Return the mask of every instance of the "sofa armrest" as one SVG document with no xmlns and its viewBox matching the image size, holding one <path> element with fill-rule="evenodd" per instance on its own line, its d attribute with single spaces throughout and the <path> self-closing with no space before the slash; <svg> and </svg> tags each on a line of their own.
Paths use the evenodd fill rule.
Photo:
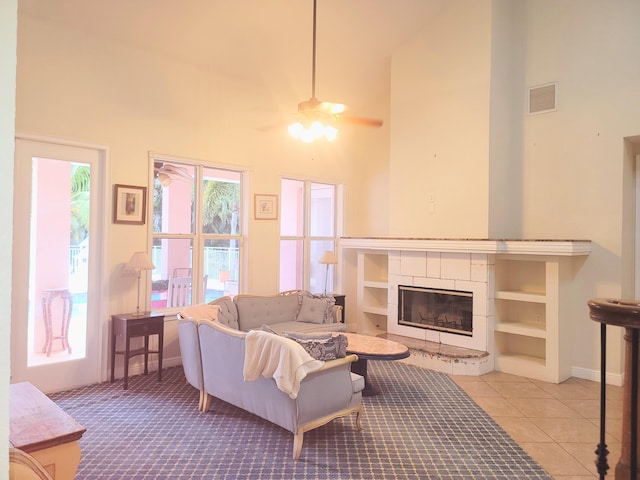
<svg viewBox="0 0 640 480">
<path fill-rule="evenodd" d="M 319 372 L 332 369 L 337 368 L 345 364 L 354 362 L 358 360 L 357 355 L 353 354 L 349 354 L 344 357 L 333 360 L 326 361 L 324 365 L 319 369 L 315 372 Z"/>
<path fill-rule="evenodd" d="M 343 309 L 344 308 L 340 305 L 334 305 L 333 307 L 333 311 L 334 323 L 342 323 L 343 321 L 342 315 Z"/>
</svg>

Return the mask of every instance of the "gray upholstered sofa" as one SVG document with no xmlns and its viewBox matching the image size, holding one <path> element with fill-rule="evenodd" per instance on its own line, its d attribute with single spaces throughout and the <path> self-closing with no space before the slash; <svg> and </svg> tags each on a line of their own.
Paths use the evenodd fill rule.
<svg viewBox="0 0 640 480">
<path fill-rule="evenodd" d="M 227 297 L 221 297 L 208 304 L 219 306 L 218 321 L 235 329 L 246 331 L 262 328 L 264 324 L 277 333 L 290 332 L 297 332 L 304 333 L 334 331 L 345 331 L 345 324 L 340 322 L 342 307 L 335 305 L 335 301 L 332 296 L 316 296 L 304 291 L 289 291 L 274 295 L 238 295 L 233 298 Z"/>
<path fill-rule="evenodd" d="M 184 371 L 189 383 L 200 390 L 200 410 L 209 411 L 211 395 L 261 417 L 289 431 L 294 434 L 293 457 L 297 461 L 301 452 L 304 432 L 322 426 L 334 419 L 356 413 L 356 426 L 360 431 L 361 427 L 363 377 L 351 372 L 350 364 L 358 358 L 352 355 L 324 362 L 312 359 L 298 342 L 260 329 L 246 332 L 215 321 L 195 317 L 202 316 L 188 311 L 179 316 L 179 339 Z M 246 381 L 248 368 L 244 360 L 265 357 L 262 352 L 268 352 L 267 360 L 278 361 L 278 367 L 269 375 L 258 375 L 259 371 L 252 370 L 254 380 Z M 296 373 L 293 381 L 282 381 L 288 370 Z M 254 353 L 247 356 L 247 348 Z M 265 349 L 256 353 L 256 347 Z"/>
</svg>

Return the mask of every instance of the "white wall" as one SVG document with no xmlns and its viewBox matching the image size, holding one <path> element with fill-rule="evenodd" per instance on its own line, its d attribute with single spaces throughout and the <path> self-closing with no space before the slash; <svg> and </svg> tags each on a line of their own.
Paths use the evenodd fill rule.
<svg viewBox="0 0 640 480">
<path fill-rule="evenodd" d="M 575 324 L 575 343 L 564 347 L 571 349 L 575 372 L 592 372 L 599 368 L 599 330 L 588 316 L 587 299 L 594 297 L 621 297 L 633 295 L 633 199 L 632 163 L 640 129 L 640 64 L 634 61 L 640 41 L 640 3 L 628 0 L 601 2 L 597 0 L 529 0 L 525 2 L 458 0 L 450 3 L 437 19 L 393 56 L 391 157 L 392 234 L 433 237 L 480 236 L 593 240 L 593 252 L 575 271 L 573 281 L 580 285 L 578 304 L 585 305 L 566 320 Z M 558 112 L 530 116 L 526 115 L 526 87 L 558 81 Z M 614 328 L 609 337 L 609 371 L 618 375 L 622 370 L 621 330 Z M 488 69 L 491 74 L 489 103 Z"/>
<path fill-rule="evenodd" d="M 253 221 L 253 193 L 279 194 L 281 176 L 344 184 L 350 203 L 345 215 L 345 224 L 358 234 L 367 233 L 370 210 L 385 220 L 375 229 L 385 231 L 387 194 L 383 187 L 369 189 L 361 178 L 380 177 L 378 170 L 386 168 L 386 134 L 384 129 L 345 128 L 335 143 L 308 145 L 292 141 L 285 129 L 262 133 L 256 127 L 276 121 L 278 112 L 264 113 L 265 99 L 272 99 L 272 92 L 261 90 L 256 85 L 203 71 L 172 59 L 89 36 L 84 33 L 24 15 L 19 17 L 16 130 L 21 134 L 38 135 L 107 146 L 109 150 L 111 183 L 147 185 L 149 180 L 148 151 L 200 160 L 213 165 L 237 167 L 248 172 L 246 199 L 248 217 L 243 221 L 247 232 L 244 292 L 274 293 L 278 284 L 279 221 Z M 131 311 L 136 305 L 136 282 L 122 279 L 121 268 L 135 250 L 147 250 L 150 240 L 148 226 L 111 225 L 108 240 L 111 286 L 109 313 Z M 388 102 L 382 101 L 363 114 L 379 117 L 386 113 Z M 349 146 L 355 143 L 363 145 L 356 150 Z"/>
<path fill-rule="evenodd" d="M 489 123 L 491 56 L 491 0 L 454 0 L 447 3 L 438 16 L 425 26 L 421 33 L 394 53 L 392 58 L 390 162 L 390 231 L 393 236 L 472 238 L 486 238 L 488 234 Z"/>
<path fill-rule="evenodd" d="M 0 278 L 0 309 L 5 313 L 0 323 L 0 453 L 0 478 L 8 478 L 9 420 L 10 347 L 10 324 L 11 300 L 12 231 L 13 207 L 13 163 L 14 151 L 16 59 L 17 24 L 17 0 L 0 1 L 0 93 L 0 163 L 0 206 L 0 221 L 3 226 L 0 230 L 0 262 L 3 266 L 3 274 Z"/>
</svg>

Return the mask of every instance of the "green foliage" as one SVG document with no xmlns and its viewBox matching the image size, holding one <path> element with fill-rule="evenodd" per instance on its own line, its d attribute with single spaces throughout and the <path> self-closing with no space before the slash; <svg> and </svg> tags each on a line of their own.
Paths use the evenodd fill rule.
<svg viewBox="0 0 640 480">
<path fill-rule="evenodd" d="M 80 244 L 88 235 L 89 231 L 90 217 L 90 167 L 87 165 L 79 165 L 75 164 L 72 166 L 71 189 L 71 212 L 70 241 L 72 245 Z"/>
<path fill-rule="evenodd" d="M 237 233 L 237 218 L 239 206 L 239 202 L 240 188 L 239 184 L 210 180 L 206 182 L 203 200 L 203 233 L 224 234 Z"/>
</svg>

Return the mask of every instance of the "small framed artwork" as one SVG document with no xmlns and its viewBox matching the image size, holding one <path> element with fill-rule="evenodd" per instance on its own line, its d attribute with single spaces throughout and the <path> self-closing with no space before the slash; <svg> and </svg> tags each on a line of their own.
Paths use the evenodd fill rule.
<svg viewBox="0 0 640 480">
<path fill-rule="evenodd" d="M 257 220 L 278 220 L 278 195 L 256 194 L 254 196 L 254 218 Z"/>
<path fill-rule="evenodd" d="M 114 191 L 113 218 L 113 223 L 121 224 L 144 225 L 146 218 L 146 187 L 114 184 Z"/>
</svg>

